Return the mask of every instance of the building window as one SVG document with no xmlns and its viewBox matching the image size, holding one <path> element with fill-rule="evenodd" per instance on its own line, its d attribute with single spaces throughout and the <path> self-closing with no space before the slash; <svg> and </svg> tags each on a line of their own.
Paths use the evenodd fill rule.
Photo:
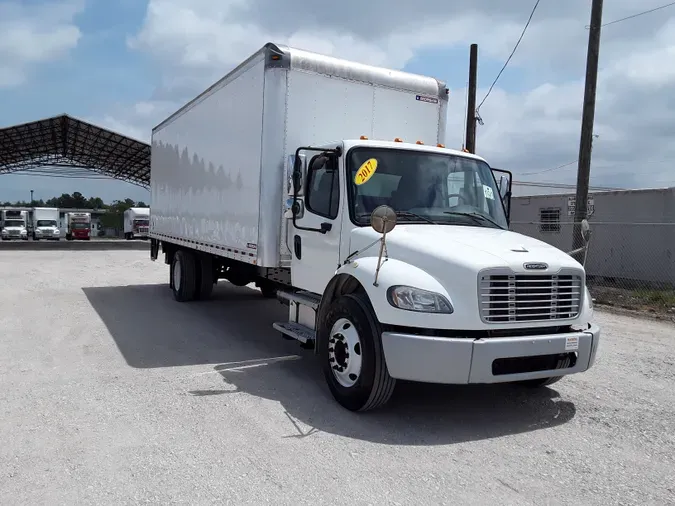
<svg viewBox="0 0 675 506">
<path fill-rule="evenodd" d="M 540 232 L 545 233 L 560 233 L 560 216 L 561 212 L 560 208 L 543 208 L 538 212 L 540 212 L 539 227 Z"/>
</svg>

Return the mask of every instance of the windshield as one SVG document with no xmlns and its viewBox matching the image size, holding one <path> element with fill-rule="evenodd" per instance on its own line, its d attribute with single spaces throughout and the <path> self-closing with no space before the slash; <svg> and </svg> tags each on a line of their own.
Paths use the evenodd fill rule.
<svg viewBox="0 0 675 506">
<path fill-rule="evenodd" d="M 137 226 L 149 226 L 149 220 L 134 220 L 134 224 Z"/>
<path fill-rule="evenodd" d="M 371 212 L 380 205 L 387 204 L 396 210 L 401 222 L 449 224 L 490 227 L 508 227 L 501 200 L 491 169 L 485 162 L 455 155 L 386 148 L 363 148 L 351 149 L 348 160 L 348 169 L 353 219 L 358 225 L 369 225 Z M 361 185 L 356 183 L 362 178 L 356 174 L 364 163 L 372 159 L 377 161 L 376 167 Z"/>
<path fill-rule="evenodd" d="M 21 220 L 5 220 L 4 225 L 6 227 L 23 227 L 25 223 Z"/>
<path fill-rule="evenodd" d="M 80 230 L 81 229 L 87 229 L 89 228 L 89 224 L 87 223 L 79 222 L 75 222 L 71 224 L 71 228 Z"/>
<path fill-rule="evenodd" d="M 55 227 L 58 225 L 57 224 L 56 220 L 37 220 L 37 227 Z"/>
</svg>

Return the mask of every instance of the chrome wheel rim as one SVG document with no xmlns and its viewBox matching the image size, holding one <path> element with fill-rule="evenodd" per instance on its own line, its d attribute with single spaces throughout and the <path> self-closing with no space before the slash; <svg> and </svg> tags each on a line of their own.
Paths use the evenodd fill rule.
<svg viewBox="0 0 675 506">
<path fill-rule="evenodd" d="M 340 318 L 334 324 L 330 332 L 328 350 L 330 367 L 335 378 L 340 385 L 347 388 L 354 386 L 360 377 L 362 366 L 362 348 L 359 335 L 352 322 L 345 318 Z"/>
</svg>

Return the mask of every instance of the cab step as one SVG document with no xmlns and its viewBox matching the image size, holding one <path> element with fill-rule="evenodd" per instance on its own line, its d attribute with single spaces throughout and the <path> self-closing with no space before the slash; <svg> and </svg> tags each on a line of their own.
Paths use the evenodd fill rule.
<svg viewBox="0 0 675 506">
<path fill-rule="evenodd" d="M 294 303 L 309 307 L 314 310 L 317 309 L 321 301 L 321 297 L 313 293 L 305 291 L 290 292 L 286 291 L 279 291 L 277 294 L 277 298 L 282 301 L 289 303 L 294 302 Z"/>
<path fill-rule="evenodd" d="M 273 328 L 280 332 L 284 335 L 297 340 L 304 345 L 308 345 L 309 347 L 313 347 L 316 335 L 315 331 L 301 324 L 293 322 L 280 322 L 276 323 L 273 323 Z"/>
</svg>

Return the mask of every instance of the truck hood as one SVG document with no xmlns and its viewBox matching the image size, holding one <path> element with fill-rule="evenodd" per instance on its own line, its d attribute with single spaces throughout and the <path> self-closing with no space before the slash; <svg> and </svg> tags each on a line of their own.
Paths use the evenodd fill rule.
<svg viewBox="0 0 675 506">
<path fill-rule="evenodd" d="M 472 270 L 476 273 L 481 269 L 495 267 L 508 267 L 517 272 L 529 272 L 524 267 L 524 263 L 547 263 L 549 273 L 564 268 L 584 269 L 581 265 L 566 253 L 542 241 L 507 230 L 492 228 L 449 225 L 434 225 L 416 224 L 414 225 L 399 225 L 387 235 L 387 249 L 389 256 L 415 265 L 431 274 L 437 274 L 430 271 L 435 263 L 441 272 L 447 272 L 448 266 Z M 368 245 L 382 236 L 370 228 L 361 228 L 353 230 L 350 247 L 352 252 Z M 373 246 L 368 252 L 363 252 L 357 256 L 377 255 L 377 247 Z"/>
<path fill-rule="evenodd" d="M 566 253 L 544 242 L 511 231 L 491 228 L 451 225 L 406 224 L 397 226 L 391 233 L 387 234 L 386 242 L 388 257 L 415 267 L 415 272 L 423 271 L 443 287 L 449 296 L 455 312 L 444 320 L 437 320 L 436 324 L 440 327 L 459 325 L 463 328 L 472 329 L 509 327 L 511 324 L 487 324 L 482 322 L 480 317 L 478 289 L 480 272 L 486 269 L 509 269 L 515 273 L 550 275 L 562 269 L 573 269 L 583 277 L 583 267 Z M 350 241 L 350 251 L 362 250 L 382 236 L 369 227 L 352 230 Z M 366 250 L 362 251 L 354 258 L 378 256 L 379 244 L 377 243 Z M 522 326 L 541 327 L 552 324 L 547 319 L 537 322 L 528 322 Z M 527 263 L 547 264 L 545 269 L 529 270 L 524 267 Z"/>
<path fill-rule="evenodd" d="M 11 231 L 18 231 L 25 230 L 26 228 L 22 226 L 8 226 L 4 227 L 4 230 Z"/>
</svg>

